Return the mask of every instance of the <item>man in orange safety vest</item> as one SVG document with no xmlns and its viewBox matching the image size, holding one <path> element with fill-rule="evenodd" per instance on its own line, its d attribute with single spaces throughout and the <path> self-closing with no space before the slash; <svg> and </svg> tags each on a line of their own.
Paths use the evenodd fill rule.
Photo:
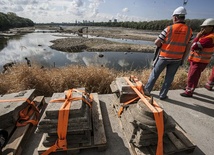
<svg viewBox="0 0 214 155">
<path fill-rule="evenodd" d="M 166 72 L 165 79 L 159 94 L 160 99 L 162 100 L 167 98 L 167 94 L 179 66 L 180 66 L 188 53 L 187 52 L 189 47 L 190 49 L 191 44 L 190 40 L 192 39 L 192 29 L 188 26 L 185 23 L 185 15 L 187 14 L 186 9 L 182 6 L 181 6 L 174 10 L 174 11 L 172 15 L 173 25 L 171 25 L 165 28 L 158 37 L 155 41 L 155 45 L 160 48 L 160 50 L 157 61 L 154 66 L 147 83 L 144 88 L 145 95 L 149 95 L 153 88 L 155 83 L 162 71 L 166 68 Z"/>
</svg>

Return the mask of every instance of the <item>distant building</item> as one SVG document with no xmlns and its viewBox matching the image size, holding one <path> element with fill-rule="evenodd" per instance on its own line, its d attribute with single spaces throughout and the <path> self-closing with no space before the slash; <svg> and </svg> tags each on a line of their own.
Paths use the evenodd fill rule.
<svg viewBox="0 0 214 155">
<path fill-rule="evenodd" d="M 113 19 L 113 22 L 115 22 L 116 24 L 117 20 L 118 19 Z M 110 22 L 111 24 L 112 20 L 109 20 L 109 24 Z"/>
</svg>

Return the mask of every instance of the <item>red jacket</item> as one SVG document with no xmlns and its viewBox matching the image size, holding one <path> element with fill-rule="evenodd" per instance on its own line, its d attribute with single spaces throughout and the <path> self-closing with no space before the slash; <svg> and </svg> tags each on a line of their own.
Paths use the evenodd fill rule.
<svg viewBox="0 0 214 155">
<path fill-rule="evenodd" d="M 191 52 L 190 53 L 189 58 L 188 60 L 190 61 L 204 63 L 209 63 L 211 59 L 212 55 L 214 52 L 214 33 L 210 33 L 210 34 L 205 35 L 200 38 L 195 38 L 193 42 L 193 44 L 191 48 Z"/>
</svg>

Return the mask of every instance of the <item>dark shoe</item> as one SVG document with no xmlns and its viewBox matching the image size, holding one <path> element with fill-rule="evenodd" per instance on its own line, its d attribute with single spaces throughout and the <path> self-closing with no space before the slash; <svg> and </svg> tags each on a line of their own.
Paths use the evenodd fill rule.
<svg viewBox="0 0 214 155">
<path fill-rule="evenodd" d="M 166 97 L 160 97 L 160 100 L 163 100 L 168 99 L 168 96 L 164 96 Z"/>
<path fill-rule="evenodd" d="M 192 97 L 193 95 L 192 94 L 188 94 L 184 92 L 185 93 L 180 93 L 181 96 L 186 97 Z"/>
<path fill-rule="evenodd" d="M 145 95 L 149 97 L 151 96 L 150 92 L 146 89 L 143 87 L 144 96 Z"/>
<path fill-rule="evenodd" d="M 212 87 L 207 85 L 204 85 L 204 89 L 205 88 L 210 91 L 212 90 Z"/>
</svg>

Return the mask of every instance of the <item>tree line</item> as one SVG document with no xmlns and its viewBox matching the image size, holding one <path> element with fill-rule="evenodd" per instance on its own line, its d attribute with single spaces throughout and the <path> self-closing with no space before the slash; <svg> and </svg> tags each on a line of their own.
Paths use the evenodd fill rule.
<svg viewBox="0 0 214 155">
<path fill-rule="evenodd" d="M 0 12 L 0 31 L 10 30 L 8 29 L 13 28 L 27 27 L 34 26 L 34 22 L 31 20 L 30 19 L 17 16 L 15 13 L 11 12 L 9 12 L 6 14 Z"/>
<path fill-rule="evenodd" d="M 136 22 L 132 21 L 116 22 L 94 22 L 74 23 L 45 23 L 41 24 L 41 23 L 38 25 L 70 25 L 75 26 L 73 25 L 84 26 L 97 26 L 116 27 L 120 27 L 137 29 L 148 30 L 162 30 L 169 25 L 173 24 L 172 23 L 172 20 L 155 20 L 153 21 L 148 21 Z M 9 12 L 6 14 L 0 12 L 0 31 L 5 30 L 7 30 L 11 28 L 17 28 L 21 27 L 34 26 L 35 24 L 33 21 L 27 18 L 23 18 L 18 16 L 14 13 L 13 12 Z M 196 32 L 200 30 L 200 26 L 203 22 L 206 19 L 186 19 L 186 24 L 190 26 L 192 29 L 192 30 Z"/>
<path fill-rule="evenodd" d="M 149 21 L 135 22 L 131 21 L 133 22 L 128 21 L 124 22 L 107 22 L 89 23 L 80 23 L 74 25 L 87 26 L 99 26 L 116 27 L 132 28 L 134 29 L 151 30 L 162 30 L 168 26 L 169 25 L 173 24 L 172 21 L 173 20 L 157 20 L 153 21 Z M 206 19 L 186 19 L 185 21 L 187 25 L 188 25 L 193 29 L 191 30 L 196 31 L 194 32 L 200 31 L 200 26 L 203 22 Z"/>
<path fill-rule="evenodd" d="M 162 30 L 168 26 L 172 24 L 172 20 L 155 20 L 153 21 L 148 21 L 136 22 L 132 21 L 118 22 L 93 22 L 75 23 L 36 23 L 36 24 L 41 25 L 45 25 L 62 26 L 98 26 L 115 27 L 120 27 L 136 29 L 149 30 Z M 194 32 L 196 32 L 200 31 L 200 26 L 203 22 L 206 19 L 187 19 L 185 20 L 186 24 L 190 26 Z"/>
</svg>

